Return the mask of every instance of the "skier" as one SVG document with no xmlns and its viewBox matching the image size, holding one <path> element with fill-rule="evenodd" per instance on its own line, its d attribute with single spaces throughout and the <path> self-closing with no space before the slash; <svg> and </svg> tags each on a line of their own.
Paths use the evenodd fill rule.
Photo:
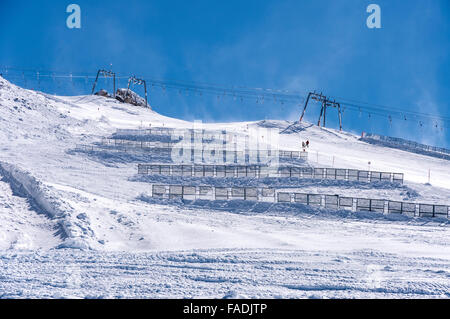
<svg viewBox="0 0 450 319">
<path fill-rule="evenodd" d="M 306 143 L 306 147 L 309 148 L 309 140 L 307 140 Z"/>
</svg>

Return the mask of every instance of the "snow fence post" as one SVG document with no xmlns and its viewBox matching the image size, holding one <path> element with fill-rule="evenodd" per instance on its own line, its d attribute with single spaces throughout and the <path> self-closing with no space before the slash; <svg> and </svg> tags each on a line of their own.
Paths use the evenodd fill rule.
<svg viewBox="0 0 450 319">
<path fill-rule="evenodd" d="M 195 190 L 196 188 L 195 193 L 195 199 L 199 199 L 200 193 L 200 186 L 195 186 Z"/>
</svg>

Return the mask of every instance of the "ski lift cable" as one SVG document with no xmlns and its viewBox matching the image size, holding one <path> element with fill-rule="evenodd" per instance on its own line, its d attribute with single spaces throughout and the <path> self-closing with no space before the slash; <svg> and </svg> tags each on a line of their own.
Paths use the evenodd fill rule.
<svg viewBox="0 0 450 319">
<path fill-rule="evenodd" d="M 178 80 L 162 80 L 146 77 L 148 78 L 148 82 L 165 85 L 168 87 L 180 87 L 186 89 L 192 89 L 198 91 L 213 91 L 217 94 L 217 91 L 231 91 L 235 92 L 239 95 L 240 94 L 251 95 L 255 97 L 263 97 L 267 95 L 275 95 L 286 100 L 298 100 L 305 99 L 303 95 L 285 90 L 266 89 L 258 88 L 252 88 L 241 86 L 228 86 L 195 82 L 191 82 Z M 69 77 L 68 72 L 64 74 L 62 71 L 48 71 L 40 70 L 42 77 L 64 78 Z M 95 78 L 95 76 L 84 73 L 77 73 L 79 72 L 71 74 L 73 78 Z M 14 68 L 8 67 L 9 70 L 20 70 L 26 72 L 35 72 L 35 70 Z M 125 79 L 129 77 L 117 75 L 116 78 L 121 78 Z"/>
<path fill-rule="evenodd" d="M 278 99 L 282 102 L 298 102 L 298 100 L 304 100 L 304 95 L 293 91 L 274 89 L 254 88 L 242 86 L 227 86 L 215 84 L 198 82 L 192 82 L 180 80 L 165 80 L 148 77 L 147 81 L 153 85 L 168 88 L 178 88 L 214 94 L 221 94 L 224 96 L 241 96 L 245 98 L 255 98 L 263 100 L 267 97 L 273 97 L 274 101 Z M 344 101 L 340 104 L 347 105 L 349 109 L 361 108 L 368 112 L 372 112 L 396 114 L 400 116 L 416 117 L 426 119 L 431 119 L 434 121 L 450 121 L 450 117 L 431 114 L 389 107 L 385 105 L 365 102 L 339 97 L 332 97 Z M 1 66 L 0 68 L 4 69 L 9 78 L 11 78 L 7 71 L 17 71 L 22 72 L 22 79 L 24 79 L 25 73 L 35 73 L 39 72 L 39 78 L 51 78 L 55 80 L 67 78 L 73 79 L 77 78 L 92 79 L 96 77 L 90 72 L 80 72 L 74 73 L 58 71 L 50 71 L 20 68 L 5 66 Z M 129 77 L 117 75 L 116 79 L 124 79 Z M 384 114 L 376 114 L 381 116 Z"/>
<path fill-rule="evenodd" d="M 450 122 L 450 117 L 434 115 L 435 114 L 430 114 L 418 112 L 401 110 L 388 110 L 372 107 L 363 107 L 365 106 L 349 103 L 344 103 L 349 109 L 358 110 L 363 110 L 366 112 L 379 112 L 386 115 L 391 114 L 391 115 L 395 114 L 402 117 L 408 116 L 409 117 L 426 119 L 430 119 L 434 121 L 438 120 L 445 122 Z"/>
<path fill-rule="evenodd" d="M 348 99 L 338 97 L 334 97 L 334 98 L 339 99 L 344 102 L 341 103 L 347 105 L 351 106 L 360 107 L 367 109 L 376 110 L 380 110 L 388 112 L 393 112 L 405 114 L 410 114 L 420 116 L 424 116 L 430 118 L 434 118 L 446 120 L 450 120 L 450 117 L 430 114 L 398 108 L 391 107 L 384 105 L 376 104 L 372 103 L 364 102 Z M 350 102 L 345 102 L 348 101 Z"/>
<path fill-rule="evenodd" d="M 368 113 L 382 117 L 393 119 L 398 119 L 405 120 L 404 114 L 400 113 L 393 112 L 389 114 L 386 113 L 382 111 L 376 110 L 371 110 L 349 107 L 347 108 L 351 111 L 356 111 L 361 114 L 362 113 Z M 416 118 L 423 118 L 420 116 L 416 116 Z M 411 116 L 410 119 L 405 119 L 408 120 L 412 120 Z"/>
<path fill-rule="evenodd" d="M 391 109 L 393 110 L 388 110 L 372 107 L 365 107 L 363 106 L 350 103 L 346 103 L 342 105 L 344 105 L 348 106 L 350 108 L 356 109 L 356 108 L 360 109 L 361 108 L 365 110 L 366 111 L 379 111 L 385 113 L 399 114 L 412 116 L 421 117 L 432 118 L 444 120 L 449 121 L 450 117 L 442 116 L 437 115 L 405 110 L 399 110 Z"/>
<path fill-rule="evenodd" d="M 406 119 L 400 114 L 396 115 L 395 114 L 387 115 L 385 113 L 381 112 L 368 111 L 364 111 L 364 113 L 371 114 L 370 118 L 374 116 L 385 118 L 386 118 L 392 123 L 393 119 L 404 120 Z M 429 123 L 430 124 L 426 126 L 432 127 L 432 126 L 436 127 L 436 122 L 434 121 L 425 121 L 425 122 L 420 120 L 421 119 L 420 117 L 416 118 L 410 118 L 405 120 L 409 122 L 414 122 L 419 123 L 417 122 L 422 122 L 423 126 L 425 123 Z M 442 128 L 448 128 L 449 126 L 445 124 L 446 123 L 442 121 L 440 122 L 439 122 L 438 126 Z M 359 117 L 361 117 L 361 112 L 359 112 Z M 352 109 L 355 110 L 357 109 Z"/>
</svg>

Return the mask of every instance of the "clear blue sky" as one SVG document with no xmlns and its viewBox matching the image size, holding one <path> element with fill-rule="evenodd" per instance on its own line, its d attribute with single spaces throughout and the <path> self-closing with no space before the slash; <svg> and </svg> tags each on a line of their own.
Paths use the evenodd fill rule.
<svg viewBox="0 0 450 319">
<path fill-rule="evenodd" d="M 32 1 L 0 0 L 0 66 L 78 72 L 95 72 L 100 67 L 108 67 L 111 63 L 115 72 L 150 77 L 243 86 L 294 90 L 306 94 L 310 90 L 319 90 L 328 95 L 450 117 L 450 0 L 380 0 L 252 1 L 248 0 L 206 1 L 100 1 L 84 0 Z M 154 90 L 150 96 L 150 102 L 159 113 L 176 117 L 209 121 L 252 120 L 271 118 L 295 120 L 299 115 L 302 107 L 296 104 L 282 105 L 268 102 L 262 105 L 249 101 L 242 103 L 231 99 L 178 95 L 173 92 L 165 95 Z M 386 118 L 348 112 L 344 112 L 344 128 L 357 133 L 364 131 L 409 138 L 436 145 L 450 147 L 450 123 L 426 123 L 422 128 L 413 120 L 403 121 L 394 119 L 391 125 Z M 66 28 L 66 6 L 72 2 L 81 6 L 82 28 L 78 30 Z M 382 29 L 368 29 L 366 25 L 366 8 L 371 2 L 381 6 Z M 319 106 L 315 105 L 307 115 L 307 120 L 316 122 Z M 327 117 L 330 126 L 336 127 L 335 115 L 331 111 Z"/>
</svg>

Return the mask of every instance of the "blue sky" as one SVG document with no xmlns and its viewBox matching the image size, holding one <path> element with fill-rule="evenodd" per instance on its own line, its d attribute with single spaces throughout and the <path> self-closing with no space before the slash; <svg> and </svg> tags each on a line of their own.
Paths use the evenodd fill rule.
<svg viewBox="0 0 450 319">
<path fill-rule="evenodd" d="M 18 68 L 95 73 L 99 67 L 106 68 L 111 64 L 114 71 L 124 75 L 133 74 L 139 76 L 221 84 L 225 86 L 239 86 L 293 90 L 306 95 L 309 90 L 318 90 L 332 96 L 450 117 L 450 1 L 402 0 L 277 1 L 228 0 L 224 1 L 79 1 L 24 1 L 0 0 L 0 66 L 13 66 Z M 150 94 L 150 102 L 161 114 L 188 119 L 201 119 L 207 121 L 253 120 L 268 118 L 295 120 L 299 115 L 302 106 L 296 103 L 285 105 L 267 102 L 263 105 L 250 101 L 239 102 L 229 98 L 204 97 L 153 90 Z M 409 138 L 421 142 L 450 147 L 450 122 L 418 124 L 418 120 L 387 119 L 347 110 L 344 114 L 344 129 L 360 134 L 364 131 Z M 66 28 L 66 8 L 71 2 L 81 6 L 82 28 L 78 30 Z M 366 8 L 371 2 L 381 6 L 382 29 L 368 29 Z M 312 105 L 306 116 L 307 120 L 317 122 L 319 105 Z M 329 126 L 336 127 L 336 117 L 331 111 L 326 118 Z M 57 94 L 73 94 L 68 90 Z M 44 90 L 51 91 L 55 89 L 47 86 Z"/>
</svg>

